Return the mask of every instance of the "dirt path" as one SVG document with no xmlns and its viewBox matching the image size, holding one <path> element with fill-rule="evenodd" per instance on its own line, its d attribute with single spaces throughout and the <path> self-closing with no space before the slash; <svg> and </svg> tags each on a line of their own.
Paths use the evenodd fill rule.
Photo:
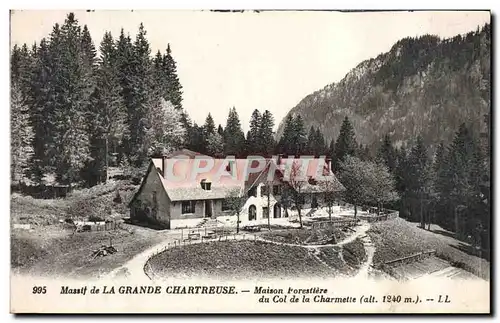
<svg viewBox="0 0 500 323">
<path fill-rule="evenodd" d="M 174 244 L 174 241 L 178 240 L 180 236 L 180 230 L 173 230 L 165 234 L 165 240 L 149 248 L 133 257 L 133 258 L 120 267 L 115 269 L 103 277 L 108 278 L 114 278 L 122 275 L 134 277 L 134 279 L 140 279 L 141 277 L 149 280 L 145 273 L 144 268 L 145 265 L 150 258 L 158 253 L 159 251 L 164 250 Z"/>
<path fill-rule="evenodd" d="M 365 251 L 367 255 L 367 259 L 361 266 L 356 276 L 357 278 L 368 279 L 371 269 L 371 267 L 373 263 L 373 259 L 376 249 L 376 248 L 372 242 L 370 237 L 368 235 L 364 235 L 361 239 L 365 248 Z M 368 226 L 369 228 L 369 223 Z"/>
</svg>

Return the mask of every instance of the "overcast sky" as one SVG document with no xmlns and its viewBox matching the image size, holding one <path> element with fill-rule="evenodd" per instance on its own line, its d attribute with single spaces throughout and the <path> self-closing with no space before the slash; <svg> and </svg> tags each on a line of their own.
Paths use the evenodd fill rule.
<svg viewBox="0 0 500 323">
<path fill-rule="evenodd" d="M 404 37 L 433 34 L 446 38 L 473 30 L 491 20 L 488 12 L 397 12 L 387 13 L 294 12 L 226 13 L 157 10 L 153 11 L 74 11 L 81 25 L 87 24 L 97 48 L 105 31 L 111 31 L 114 37 L 118 37 L 121 27 L 134 39 L 140 23 L 144 22 L 153 55 L 158 49 L 164 51 L 169 42 L 178 68 L 178 73 L 183 89 L 183 105 L 195 122 L 201 124 L 210 111 L 216 122 L 224 125 L 230 107 L 236 106 L 244 130 L 248 130 L 248 122 L 253 109 L 270 110 L 276 118 L 276 127 L 286 113 L 304 97 L 330 83 L 340 81 L 347 72 L 362 61 L 389 50 L 396 41 Z M 15 11 L 11 17 L 11 44 L 31 43 L 49 35 L 55 22 L 63 24 L 67 11 Z"/>
</svg>

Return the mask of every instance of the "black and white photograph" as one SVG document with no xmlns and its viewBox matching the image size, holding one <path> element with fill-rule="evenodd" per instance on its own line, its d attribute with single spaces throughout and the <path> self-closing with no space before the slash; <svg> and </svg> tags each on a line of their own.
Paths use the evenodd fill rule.
<svg viewBox="0 0 500 323">
<path fill-rule="evenodd" d="M 490 11 L 174 10 L 10 10 L 10 268 L 12 313 L 36 312 L 193 313 L 275 312 L 290 313 L 490 313 L 492 182 L 492 28 Z"/>
</svg>

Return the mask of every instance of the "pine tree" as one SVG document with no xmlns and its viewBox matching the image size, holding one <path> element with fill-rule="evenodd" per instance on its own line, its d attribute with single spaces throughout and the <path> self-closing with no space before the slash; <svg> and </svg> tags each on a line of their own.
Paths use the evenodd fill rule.
<svg viewBox="0 0 500 323">
<path fill-rule="evenodd" d="M 443 186 L 449 198 L 449 204 L 454 211 L 455 223 L 455 231 L 461 236 L 464 232 L 471 232 L 476 224 L 475 222 L 481 215 L 477 213 L 476 206 L 480 203 L 481 197 L 481 184 L 484 164 L 483 159 L 479 145 L 476 139 L 466 125 L 462 124 L 459 129 L 452 144 L 451 144 L 447 158 L 447 168 L 446 177 L 450 181 Z M 470 214 L 469 218 L 463 219 L 464 225 L 460 224 L 458 213 L 458 208 L 467 209 Z"/>
<path fill-rule="evenodd" d="M 358 146 L 355 135 L 353 127 L 347 116 L 346 116 L 342 124 L 339 135 L 336 142 L 335 147 L 335 155 L 332 161 L 333 169 L 339 169 L 340 163 L 344 160 L 346 156 L 355 156 Z"/>
<path fill-rule="evenodd" d="M 131 125 L 133 114 L 133 98 L 135 78 L 133 76 L 133 71 L 135 63 L 134 56 L 134 48 L 130 36 L 125 34 L 123 29 L 121 29 L 120 35 L 116 43 L 116 62 L 118 70 L 118 76 L 121 89 L 120 94 L 126 108 L 127 114 L 127 132 L 124 136 L 122 143 L 119 148 L 119 158 L 120 162 L 129 163 L 131 155 L 133 154 L 131 135 Z"/>
<path fill-rule="evenodd" d="M 306 148 L 307 142 L 307 136 L 303 120 L 301 116 L 297 114 L 294 119 L 293 126 L 293 152 L 295 156 L 300 156 Z"/>
<path fill-rule="evenodd" d="M 224 143 L 223 138 L 219 133 L 215 132 L 216 133 L 211 134 L 210 133 L 206 139 L 207 145 L 207 153 L 211 156 L 215 157 L 216 158 L 222 158 L 224 154 Z"/>
<path fill-rule="evenodd" d="M 171 52 L 170 43 L 167 46 L 166 54 L 163 58 L 163 67 L 164 67 L 168 96 L 166 100 L 172 103 L 176 109 L 182 109 L 182 88 L 177 74 L 177 70 L 176 63 L 172 56 Z"/>
<path fill-rule="evenodd" d="M 40 41 L 39 47 L 33 54 L 30 71 L 31 70 L 29 90 L 30 95 L 26 98 L 30 111 L 30 119 L 34 134 L 33 143 L 33 155 L 30 163 L 29 176 L 35 183 L 40 183 L 49 164 L 47 152 L 52 143 L 53 137 L 53 126 L 49 121 L 52 117 L 54 93 L 54 89 L 52 79 L 53 75 L 51 66 L 52 64 L 48 41 L 45 38 Z M 54 28 L 59 34 L 59 28 L 57 24 Z"/>
<path fill-rule="evenodd" d="M 83 64 L 91 69 L 97 68 L 96 67 L 97 62 L 96 59 L 96 50 L 94 45 L 89 31 L 87 25 L 84 25 L 81 36 L 81 42 L 82 58 Z M 93 73 L 93 70 L 89 71 Z"/>
<path fill-rule="evenodd" d="M 391 173 L 393 173 L 395 169 L 396 163 L 396 158 L 394 148 L 391 141 L 389 134 L 386 134 L 384 137 L 383 142 L 379 149 L 377 153 L 377 159 L 378 159 L 384 163 L 388 168 Z"/>
<path fill-rule="evenodd" d="M 259 142 L 261 149 L 260 153 L 267 157 L 271 156 L 274 150 L 275 146 L 274 134 L 273 130 L 274 124 L 274 118 L 272 114 L 269 110 L 265 110 L 262 116 L 261 121 L 259 128 L 258 142 Z"/>
<path fill-rule="evenodd" d="M 399 206 L 400 215 L 406 218 L 408 214 L 408 201 L 409 195 L 407 186 L 409 181 L 408 158 L 408 152 L 405 146 L 403 146 L 399 149 L 395 150 L 396 160 L 396 166 L 394 174 L 396 186 L 396 189 L 400 197 Z"/>
<path fill-rule="evenodd" d="M 332 139 L 330 142 L 328 149 L 327 155 L 331 158 L 332 160 L 335 155 L 335 139 Z"/>
<path fill-rule="evenodd" d="M 315 155 L 316 153 L 316 131 L 314 127 L 315 126 L 311 126 L 308 134 L 306 148 L 304 152 L 307 155 Z"/>
<path fill-rule="evenodd" d="M 294 144 L 294 120 L 292 114 L 288 114 L 286 118 L 283 133 L 279 141 L 277 148 L 277 152 L 283 154 L 293 154 Z"/>
<path fill-rule="evenodd" d="M 215 123 L 214 122 L 213 118 L 210 113 L 209 113 L 205 120 L 205 123 L 203 127 L 205 136 L 207 139 L 209 135 L 212 135 L 216 133 Z"/>
<path fill-rule="evenodd" d="M 28 168 L 30 159 L 33 153 L 32 140 L 34 135 L 29 118 L 29 109 L 18 85 L 13 82 L 11 89 L 11 109 L 10 113 L 11 141 L 11 181 L 15 183 L 22 181 L 26 178 L 26 171 Z"/>
<path fill-rule="evenodd" d="M 11 67 L 11 83 L 14 84 L 15 83 L 18 88 L 17 90 L 22 92 L 23 97 L 27 97 L 30 91 L 29 89 L 31 78 L 32 73 L 31 69 L 32 59 L 26 44 L 24 44 L 19 48 L 16 43 L 13 48 L 10 61 Z"/>
<path fill-rule="evenodd" d="M 191 135 L 192 131 L 191 129 L 193 125 L 191 119 L 186 111 L 182 110 L 181 115 L 181 121 L 182 125 L 184 128 L 184 138 L 183 142 L 184 142 L 183 146 L 189 148 L 187 149 L 192 149 L 191 146 Z"/>
<path fill-rule="evenodd" d="M 207 152 L 203 135 L 203 127 L 199 127 L 195 121 L 189 129 L 188 136 L 188 143 L 187 148 L 196 152 L 202 153 L 203 154 Z"/>
<path fill-rule="evenodd" d="M 36 50 L 30 53 L 26 44 L 24 44 L 20 47 L 14 45 L 11 55 L 10 65 L 11 101 L 11 179 L 13 182 L 24 181 L 26 177 L 30 177 L 29 171 L 32 164 L 30 161 L 33 155 L 33 139 L 34 139 L 31 116 L 34 112 L 33 107 L 33 94 L 31 90 L 31 83 L 34 73 L 33 67 Z"/>
<path fill-rule="evenodd" d="M 147 116 L 149 112 L 147 108 L 153 106 L 158 99 L 152 89 L 153 81 L 152 67 L 150 57 L 150 46 L 146 36 L 147 32 L 141 22 L 133 47 L 132 62 L 130 66 L 130 73 L 131 82 L 129 90 L 130 92 L 130 101 L 126 101 L 128 112 L 130 138 L 128 147 L 132 164 L 137 167 L 141 166 L 146 163 L 149 150 L 147 143 Z"/>
<path fill-rule="evenodd" d="M 241 126 L 238 114 L 234 106 L 232 109 L 230 109 L 225 129 L 224 130 L 224 152 L 226 156 L 230 155 L 237 156 L 241 156 L 243 152 L 242 151 L 244 147 L 245 143 L 245 137 L 243 132 Z"/>
<path fill-rule="evenodd" d="M 220 123 L 217 129 L 217 133 L 222 136 L 224 135 L 224 130 L 221 124 Z"/>
<path fill-rule="evenodd" d="M 411 150 L 408 157 L 408 169 L 409 173 L 407 177 L 407 188 L 411 197 L 412 207 L 412 215 L 418 214 L 421 222 L 421 227 L 425 229 L 425 216 L 424 211 L 425 203 L 428 203 L 431 186 L 431 165 L 427 149 L 424 144 L 422 136 L 418 136 L 416 143 Z"/>
<path fill-rule="evenodd" d="M 255 109 L 251 116 L 247 138 L 247 145 L 246 143 L 247 150 L 247 154 L 253 155 L 262 153 L 262 149 L 260 139 L 259 137 L 262 120 L 262 116 L 259 110 Z"/>
<path fill-rule="evenodd" d="M 94 149 L 92 150 L 94 161 L 92 164 L 93 172 L 98 174 L 104 172 L 104 180 L 107 181 L 108 175 L 109 160 L 110 152 L 115 150 L 120 144 L 128 130 L 127 125 L 127 112 L 124 101 L 120 94 L 121 90 L 116 49 L 111 32 L 106 32 L 100 45 L 100 52 L 99 67 L 96 73 L 96 86 L 93 96 L 93 102 L 91 110 L 91 114 L 93 121 L 91 125 Z"/>
<path fill-rule="evenodd" d="M 159 50 L 158 50 L 153 60 L 153 79 L 155 92 L 157 96 L 165 99 L 166 101 L 168 98 L 168 91 L 166 81 L 166 75 L 163 63 L 163 56 Z"/>
<path fill-rule="evenodd" d="M 18 83 L 21 74 L 20 67 L 22 59 L 21 56 L 21 51 L 19 47 L 18 47 L 16 43 L 13 47 L 10 58 L 10 69 L 11 83 Z"/>
<path fill-rule="evenodd" d="M 446 195 L 448 191 L 446 187 L 448 185 L 449 181 L 447 177 L 448 169 L 446 157 L 446 150 L 443 143 L 441 143 L 437 146 L 432 166 L 432 173 L 433 179 L 432 183 L 435 194 L 433 202 L 435 210 L 439 217 L 438 219 L 440 224 L 447 226 L 450 224 L 449 220 L 446 215 L 447 213 L 447 207 L 443 204 L 447 204 L 448 196 Z"/>
<path fill-rule="evenodd" d="M 315 154 L 316 156 L 320 156 L 325 155 L 327 151 L 326 142 L 324 137 L 319 128 L 319 126 L 316 130 L 316 134 L 315 135 L 316 141 L 315 148 L 316 152 Z"/>
<path fill-rule="evenodd" d="M 54 107 L 54 145 L 52 155 L 52 164 L 55 168 L 57 179 L 61 182 L 67 184 L 71 187 L 74 182 L 79 180 L 80 172 L 90 158 L 88 126 L 86 116 L 89 100 L 93 85 L 90 81 L 87 67 L 84 60 L 85 55 L 81 46 L 82 38 L 82 33 L 74 14 L 69 13 L 61 29 L 61 41 L 60 46 L 52 46 L 52 55 L 58 55 L 53 51 L 63 49 L 59 54 L 61 59 L 56 66 L 57 70 L 54 71 L 54 78 L 56 101 Z M 53 44 L 52 40 L 50 45 L 59 45 Z"/>
</svg>

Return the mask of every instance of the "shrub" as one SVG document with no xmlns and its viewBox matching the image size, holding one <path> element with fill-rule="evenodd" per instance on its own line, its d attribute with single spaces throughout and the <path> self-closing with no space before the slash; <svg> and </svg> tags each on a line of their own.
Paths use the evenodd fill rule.
<svg viewBox="0 0 500 323">
<path fill-rule="evenodd" d="M 69 207 L 68 214 L 72 219 L 87 219 L 90 221 L 101 221 L 111 214 L 112 210 L 111 206 L 109 202 L 102 198 L 97 198 L 95 199 L 80 199 L 75 201 L 71 203 Z"/>
</svg>

